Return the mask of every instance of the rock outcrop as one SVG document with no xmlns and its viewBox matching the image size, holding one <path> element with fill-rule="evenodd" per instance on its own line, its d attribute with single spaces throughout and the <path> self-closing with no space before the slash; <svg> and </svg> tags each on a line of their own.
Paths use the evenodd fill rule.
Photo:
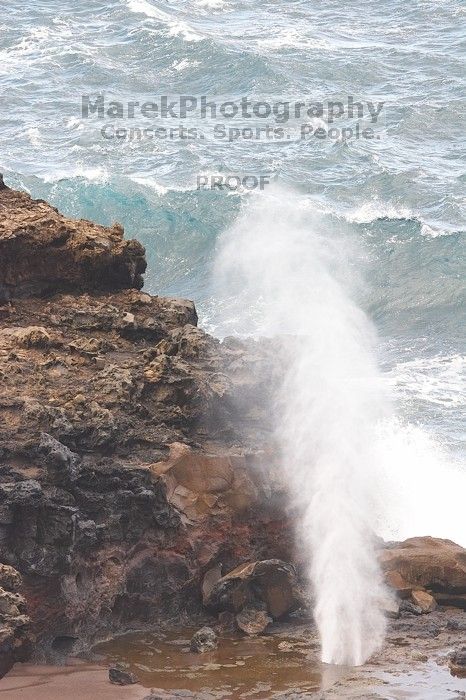
<svg viewBox="0 0 466 700">
<path fill-rule="evenodd" d="M 428 537 L 415 537 L 400 543 L 391 543 L 380 551 L 379 559 L 388 584 L 398 592 L 401 598 L 411 598 L 413 603 L 425 612 L 435 609 L 434 603 L 457 606 L 466 609 L 466 550 L 450 540 Z M 418 593 L 426 590 L 430 597 Z M 435 599 L 433 604 L 431 598 Z"/>
<path fill-rule="evenodd" d="M 124 241 L 122 227 L 117 224 L 108 229 L 88 221 L 74 221 L 63 216 L 44 201 L 31 199 L 26 193 L 14 191 L 4 186 L 0 190 L 0 288 L 11 298 L 63 291 L 87 291 L 107 289 L 141 288 L 143 283 L 142 276 L 146 266 L 143 247 L 136 241 Z"/>
</svg>

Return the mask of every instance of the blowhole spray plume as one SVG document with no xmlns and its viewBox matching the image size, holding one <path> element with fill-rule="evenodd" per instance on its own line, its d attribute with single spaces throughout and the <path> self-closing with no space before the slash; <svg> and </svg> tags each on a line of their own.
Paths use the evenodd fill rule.
<svg viewBox="0 0 466 700">
<path fill-rule="evenodd" d="M 242 308 L 255 309 L 260 332 L 266 335 L 283 335 L 286 358 L 285 380 L 277 398 L 276 432 L 290 494 L 299 517 L 299 540 L 306 559 L 314 606 L 314 614 L 320 635 L 323 661 L 336 664 L 358 665 L 363 663 L 382 645 L 386 622 L 380 605 L 386 595 L 374 548 L 374 515 L 372 486 L 377 478 L 377 467 L 373 445 L 377 423 L 386 413 L 386 402 L 374 353 L 374 331 L 367 317 L 352 299 L 341 279 L 349 279 L 346 250 L 315 223 L 296 194 L 276 188 L 259 196 L 221 241 L 218 259 L 218 273 L 236 287 Z"/>
</svg>

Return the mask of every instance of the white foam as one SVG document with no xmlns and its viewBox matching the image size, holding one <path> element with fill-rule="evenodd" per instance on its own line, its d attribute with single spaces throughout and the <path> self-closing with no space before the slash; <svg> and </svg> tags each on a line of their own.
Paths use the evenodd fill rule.
<svg viewBox="0 0 466 700">
<path fill-rule="evenodd" d="M 128 0 L 128 7 L 132 12 L 146 15 L 147 17 L 155 19 L 167 26 L 169 36 L 178 36 L 189 42 L 198 42 L 205 38 L 202 34 L 196 31 L 189 25 L 185 22 L 174 19 L 171 15 L 148 2 L 148 0 Z"/>
<path fill-rule="evenodd" d="M 466 356 L 458 354 L 451 355 L 440 355 L 429 358 L 417 358 L 397 363 L 386 376 L 387 381 L 399 392 L 406 396 L 447 408 L 466 406 Z"/>
<path fill-rule="evenodd" d="M 91 182 L 96 182 L 103 183 L 108 181 L 109 177 L 107 169 L 102 166 L 90 167 L 82 166 L 78 166 L 69 170 L 59 169 L 41 176 L 41 177 L 45 183 L 55 183 L 67 179 L 83 178 Z"/>
<path fill-rule="evenodd" d="M 345 214 L 346 220 L 351 223 L 369 223 L 383 218 L 399 220 L 416 218 L 408 208 L 381 201 L 375 199 L 364 203 L 353 209 Z"/>
<path fill-rule="evenodd" d="M 175 70 L 179 72 L 180 72 L 190 67 L 194 67 L 200 64 L 198 63 L 200 62 L 191 60 L 184 58 L 178 61 L 174 61 L 171 67 Z"/>
<path fill-rule="evenodd" d="M 227 7 L 227 3 L 223 0 L 197 0 L 196 4 L 200 7 L 204 7 L 215 10 L 225 9 Z"/>
</svg>

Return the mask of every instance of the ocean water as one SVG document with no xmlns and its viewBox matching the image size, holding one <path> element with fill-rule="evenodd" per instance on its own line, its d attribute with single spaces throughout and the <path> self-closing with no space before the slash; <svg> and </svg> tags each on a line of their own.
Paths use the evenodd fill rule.
<svg viewBox="0 0 466 700">
<path fill-rule="evenodd" d="M 358 302 L 374 322 L 378 332 L 377 356 L 396 408 L 397 420 L 384 428 L 400 491 L 412 494 L 391 535 L 437 534 L 466 542 L 466 529 L 460 498 L 466 484 L 465 427 L 466 216 L 464 61 L 466 8 L 461 0 L 366 0 L 349 7 L 336 0 L 258 0 L 105 0 L 23 0 L 3 0 L 0 21 L 0 89 L 2 97 L 0 167 L 8 184 L 48 200 L 67 214 L 108 224 L 116 220 L 147 247 L 146 290 L 155 293 L 186 296 L 196 301 L 203 327 L 218 335 L 260 332 L 260 301 L 240 314 L 237 302 L 212 274 L 218 240 L 262 192 L 197 189 L 197 175 L 262 175 L 292 190 L 332 249 L 349 240 L 354 253 L 345 268 Z M 205 131 L 204 139 L 161 138 L 141 140 L 103 138 L 101 126 L 144 127 L 163 123 L 141 117 L 117 120 L 82 116 L 82 96 L 103 94 L 107 101 L 149 100 L 164 95 L 205 95 L 220 102 L 253 95 L 257 100 L 346 101 L 349 95 L 360 101 L 384 102 L 376 139 L 236 139 L 230 143 L 214 135 L 212 122 L 193 114 L 185 123 Z M 230 127 L 265 123 L 258 118 L 249 123 L 232 120 Z M 312 126 L 328 125 L 317 117 Z"/>
</svg>

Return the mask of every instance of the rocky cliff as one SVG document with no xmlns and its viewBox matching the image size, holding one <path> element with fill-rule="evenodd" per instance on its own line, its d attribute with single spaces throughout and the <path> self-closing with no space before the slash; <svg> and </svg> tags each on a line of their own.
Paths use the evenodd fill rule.
<svg viewBox="0 0 466 700">
<path fill-rule="evenodd" d="M 228 589 L 259 594 L 254 575 L 277 568 L 269 560 L 282 560 L 280 571 L 288 571 L 283 561 L 299 563 L 299 553 L 293 549 L 293 527 L 286 513 L 286 490 L 279 473 L 270 422 L 274 401 L 272 387 L 279 381 L 282 366 L 278 345 L 271 342 L 218 341 L 199 329 L 192 301 L 154 297 L 141 291 L 145 252 L 137 241 L 125 241 L 120 225 L 108 228 L 66 218 L 44 202 L 6 188 L 0 180 L 0 563 L 0 674 L 31 652 L 34 634 L 37 638 L 36 652 L 48 657 L 82 647 L 107 634 L 201 611 L 203 599 Z M 382 549 L 381 560 L 389 582 L 405 599 L 426 588 L 441 600 L 462 605 L 466 594 L 466 552 L 451 543 L 426 538 Z M 417 596 L 413 604 L 433 605 L 429 599 Z M 251 581 L 243 583 L 246 570 Z"/>
<path fill-rule="evenodd" d="M 283 489 L 276 471 L 269 427 L 270 387 L 279 365 L 266 343 L 242 343 L 232 340 L 221 343 L 199 329 L 193 302 L 149 296 L 139 290 L 145 265 L 143 248 L 135 241 L 124 241 L 121 227 L 108 228 L 65 218 L 46 203 L 3 187 L 0 191 L 0 485 L 0 561 L 19 569 L 33 627 L 42 649 L 67 649 L 109 632 L 198 609 L 201 603 L 200 583 L 205 572 L 220 562 L 225 571 L 246 560 L 290 556 L 292 538 L 284 523 Z"/>
</svg>

